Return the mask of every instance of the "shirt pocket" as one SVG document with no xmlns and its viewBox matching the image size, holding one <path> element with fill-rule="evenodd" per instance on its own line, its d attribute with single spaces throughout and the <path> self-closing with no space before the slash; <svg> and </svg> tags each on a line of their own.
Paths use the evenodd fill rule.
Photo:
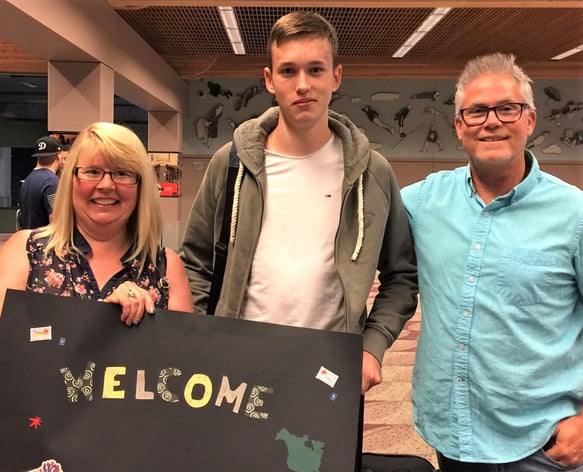
<svg viewBox="0 0 583 472">
<path fill-rule="evenodd" d="M 504 250 L 498 275 L 497 286 L 497 292 L 508 302 L 523 305 L 530 305 L 539 303 L 547 297 L 550 292 L 556 258 L 541 251 L 511 247 Z"/>
</svg>

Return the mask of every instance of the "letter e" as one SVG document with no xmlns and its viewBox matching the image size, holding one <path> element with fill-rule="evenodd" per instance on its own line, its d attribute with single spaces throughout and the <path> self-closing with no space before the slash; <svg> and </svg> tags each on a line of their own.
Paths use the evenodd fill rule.
<svg viewBox="0 0 583 472">
<path fill-rule="evenodd" d="M 125 399 L 125 390 L 115 390 L 115 386 L 116 387 L 120 385 L 120 381 L 116 379 L 116 375 L 125 375 L 126 371 L 126 368 L 121 366 L 112 366 L 106 368 L 104 373 L 103 396 L 104 399 L 108 398 L 113 399 Z"/>
<path fill-rule="evenodd" d="M 269 414 L 265 412 L 259 411 L 255 408 L 263 407 L 264 403 L 263 399 L 259 396 L 263 393 L 273 394 L 274 392 L 273 388 L 255 385 L 252 389 L 248 401 L 245 412 L 245 415 L 255 419 L 268 420 Z"/>
</svg>

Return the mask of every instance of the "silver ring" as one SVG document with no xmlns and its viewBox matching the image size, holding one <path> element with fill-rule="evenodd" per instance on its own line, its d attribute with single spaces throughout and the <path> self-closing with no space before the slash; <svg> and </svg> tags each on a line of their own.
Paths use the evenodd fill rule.
<svg viewBox="0 0 583 472">
<path fill-rule="evenodd" d="M 136 294 L 134 290 L 132 289 L 128 289 L 127 292 L 128 297 L 132 298 L 136 298 Z"/>
</svg>

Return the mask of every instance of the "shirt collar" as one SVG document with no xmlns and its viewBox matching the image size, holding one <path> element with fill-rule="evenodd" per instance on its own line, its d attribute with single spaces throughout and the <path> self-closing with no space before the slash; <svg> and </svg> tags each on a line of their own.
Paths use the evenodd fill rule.
<svg viewBox="0 0 583 472">
<path fill-rule="evenodd" d="M 73 239 L 74 245 L 86 256 L 91 252 L 91 248 L 88 242 L 78 229 L 77 227 L 74 228 Z M 132 252 L 133 248 L 130 246 L 126 252 L 121 259 L 122 264 L 127 265 L 123 261 L 127 261 Z"/>
<path fill-rule="evenodd" d="M 75 226 L 73 236 L 73 240 L 74 246 L 78 248 L 84 255 L 87 255 L 90 251 L 91 253 L 91 248 L 88 242 L 87 241 L 77 228 Z"/>
<path fill-rule="evenodd" d="M 514 203 L 520 200 L 530 193 L 535 187 L 539 179 L 540 172 L 540 168 L 537 160 L 533 153 L 529 150 L 525 150 L 524 155 L 525 162 L 528 172 L 525 178 L 508 193 L 493 200 L 489 206 L 493 204 L 509 204 Z M 469 197 L 476 196 L 476 191 L 472 180 L 469 162 L 466 168 L 466 183 Z"/>
</svg>

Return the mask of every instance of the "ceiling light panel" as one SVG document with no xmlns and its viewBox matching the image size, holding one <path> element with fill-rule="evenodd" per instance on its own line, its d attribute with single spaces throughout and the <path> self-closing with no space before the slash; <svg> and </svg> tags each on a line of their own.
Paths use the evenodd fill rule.
<svg viewBox="0 0 583 472">
<path fill-rule="evenodd" d="M 556 56 L 552 57 L 552 60 L 561 60 L 565 58 L 579 53 L 583 51 L 583 45 L 581 45 L 577 47 L 564 52 Z"/>
<path fill-rule="evenodd" d="M 442 21 L 447 14 L 452 8 L 437 8 L 432 11 L 419 27 L 405 41 L 393 55 L 396 58 L 400 58 L 404 56 L 428 33 L 441 21 Z"/>
</svg>

